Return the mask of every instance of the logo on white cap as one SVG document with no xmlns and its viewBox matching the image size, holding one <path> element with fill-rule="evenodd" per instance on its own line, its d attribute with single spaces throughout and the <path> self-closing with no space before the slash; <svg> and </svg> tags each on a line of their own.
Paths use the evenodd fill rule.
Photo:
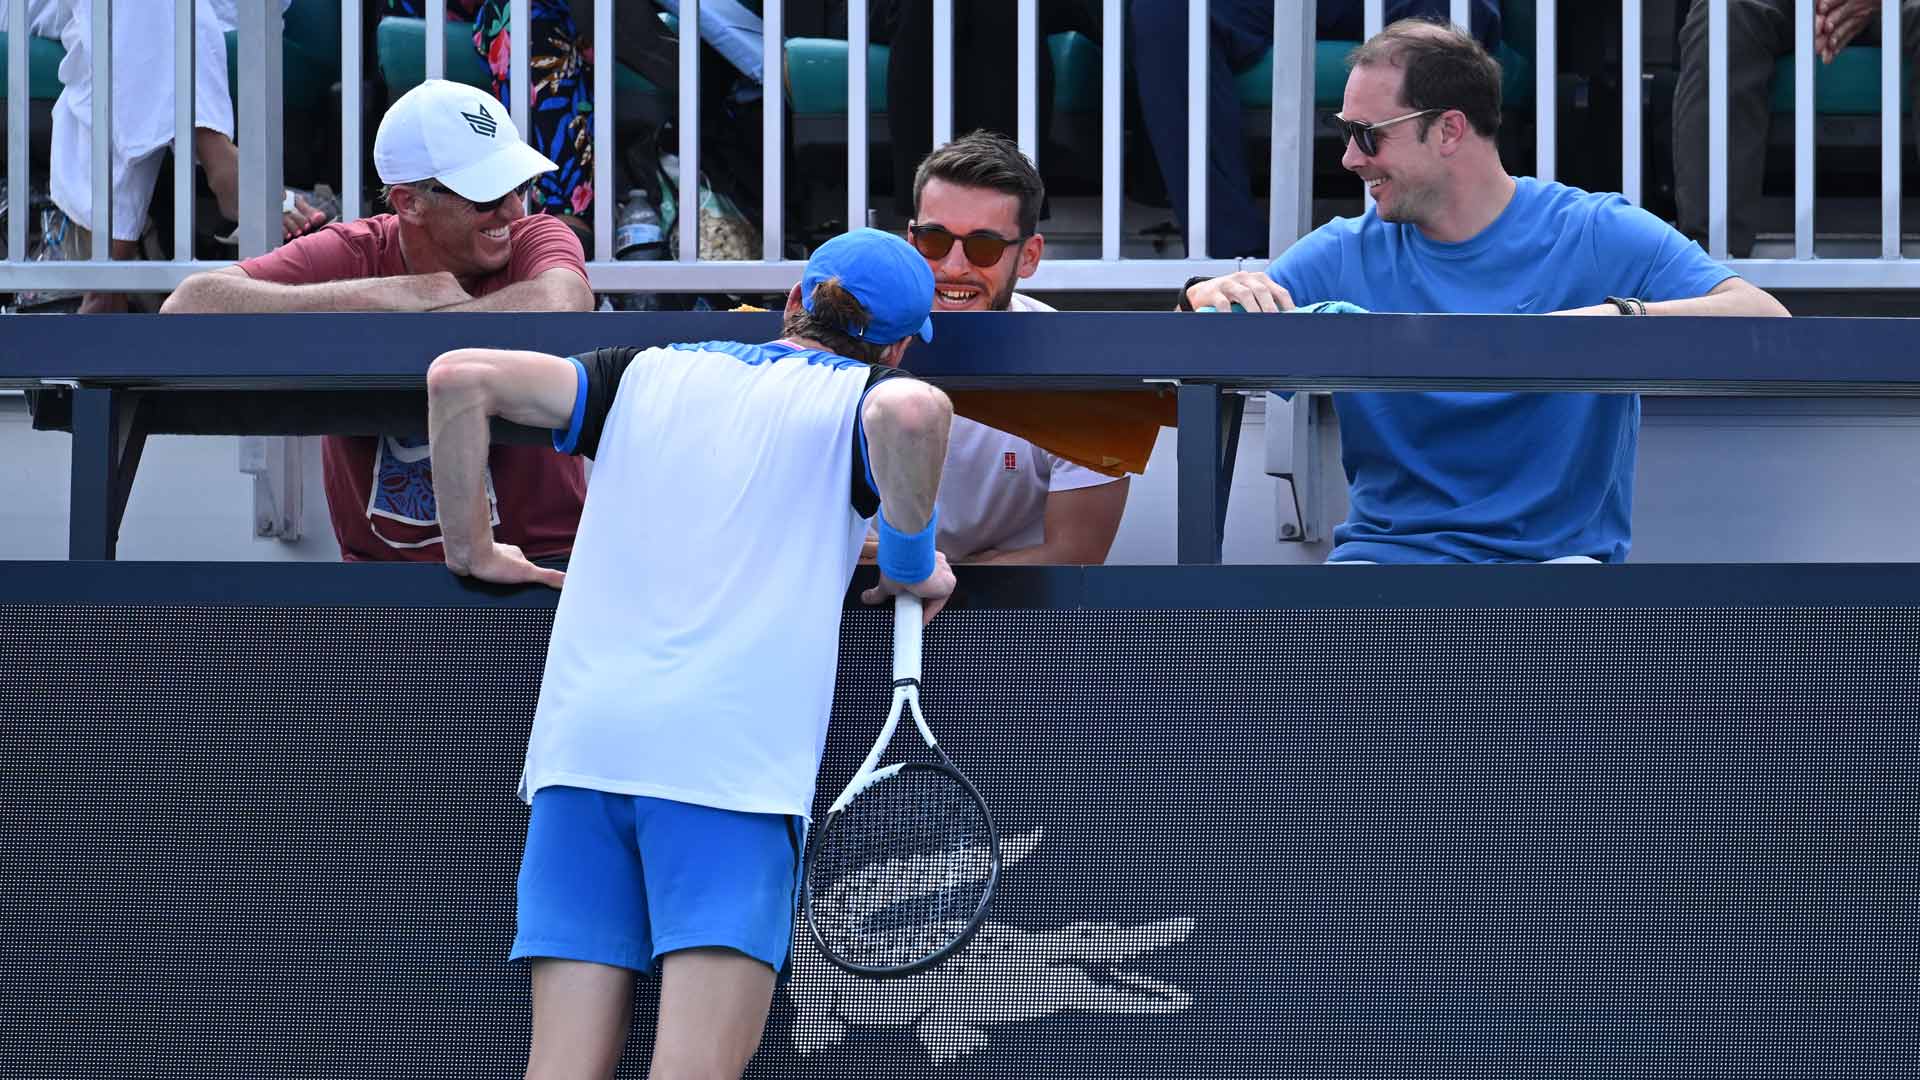
<svg viewBox="0 0 1920 1080">
<path fill-rule="evenodd" d="M 492 139 L 497 133 L 499 125 L 497 121 L 483 109 L 478 113 L 463 112 L 459 113 L 476 133 Z"/>
<path fill-rule="evenodd" d="M 374 141 L 375 168 L 383 184 L 401 184 L 433 179 L 454 192 L 476 203 L 495 199 L 557 166 L 521 138 L 508 110 L 484 91 L 461 83 L 434 79 L 425 81 L 398 98 L 383 117 Z"/>
</svg>

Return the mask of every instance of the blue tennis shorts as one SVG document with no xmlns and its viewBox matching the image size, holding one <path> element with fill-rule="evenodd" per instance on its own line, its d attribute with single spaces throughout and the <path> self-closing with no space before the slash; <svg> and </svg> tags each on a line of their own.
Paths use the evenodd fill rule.
<svg viewBox="0 0 1920 1080">
<path fill-rule="evenodd" d="M 744 953 L 781 972 L 789 956 L 804 832 L 798 819 L 782 815 L 746 813 L 660 799 L 567 787 L 544 787 L 534 797 L 518 883 L 518 925 L 510 959 L 560 958 L 653 972 L 667 952 L 696 947 L 724 947 Z"/>
</svg>

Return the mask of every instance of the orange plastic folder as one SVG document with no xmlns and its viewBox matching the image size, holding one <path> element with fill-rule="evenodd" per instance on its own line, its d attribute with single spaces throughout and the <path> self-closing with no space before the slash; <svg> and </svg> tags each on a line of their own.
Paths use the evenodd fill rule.
<svg viewBox="0 0 1920 1080">
<path fill-rule="evenodd" d="M 1083 391 L 949 390 L 957 414 L 1025 439 L 1063 458 L 1103 474 L 1116 477 L 1144 472 L 1161 427 L 1177 425 L 1177 401 L 1170 387 L 1144 387 L 1140 389 Z"/>
</svg>

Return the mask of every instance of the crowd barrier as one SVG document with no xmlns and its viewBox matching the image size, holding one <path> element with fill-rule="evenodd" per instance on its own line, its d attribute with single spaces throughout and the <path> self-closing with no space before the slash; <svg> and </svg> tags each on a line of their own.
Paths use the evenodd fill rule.
<svg viewBox="0 0 1920 1080">
<path fill-rule="evenodd" d="M 1009 859 L 991 922 L 954 962 L 910 979 L 870 983 L 838 974 L 800 937 L 751 1077 L 1117 1077 L 1710 1075 L 1909 1078 L 1920 1059 L 1920 841 L 1913 794 L 1920 781 L 1920 580 L 1908 566 L 1126 568 L 963 570 L 957 603 L 928 629 L 923 697 L 931 722 L 998 812 Z M 0 709 L 10 800 L 0 837 L 0 934 L 7 940 L 0 1053 L 17 1075 L 65 1078 L 510 1075 L 524 1061 L 527 976 L 505 963 L 525 809 L 513 798 L 557 593 L 468 587 L 436 567 L 0 562 Z M 887 707 L 890 615 L 850 601 L 820 792 L 831 798 L 856 765 Z M 645 1075 L 656 984 L 644 979 L 623 1077 Z"/>
<path fill-rule="evenodd" d="M 942 386 L 996 389 L 1129 389 L 1175 397 L 1179 430 L 1178 555 L 1182 563 L 1218 562 L 1244 394 L 1278 390 L 1519 390 L 1849 397 L 1920 395 L 1920 373 L 1905 361 L 1912 333 L 1908 320 L 1699 318 L 1625 319 L 1514 316 L 1378 315 L 1275 319 L 1118 312 L 936 314 L 934 343 L 916 346 L 907 366 Z M 37 387 L 36 425 L 73 431 L 70 556 L 110 559 L 146 434 L 410 434 L 424 430 L 424 372 L 436 354 L 462 346 L 485 345 L 569 354 L 611 343 L 646 345 L 705 340 L 769 340 L 778 336 L 778 316 L 768 313 L 627 313 L 138 316 L 77 320 L 51 316 L 13 318 L 0 349 L 0 386 Z M 539 433 L 501 430 L 502 439 L 539 439 Z"/>
</svg>

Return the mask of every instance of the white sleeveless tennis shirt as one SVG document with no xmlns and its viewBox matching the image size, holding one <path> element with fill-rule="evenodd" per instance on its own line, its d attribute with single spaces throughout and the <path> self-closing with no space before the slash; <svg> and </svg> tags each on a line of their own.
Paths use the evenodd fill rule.
<svg viewBox="0 0 1920 1080">
<path fill-rule="evenodd" d="M 639 350 L 605 350 L 574 359 L 582 385 L 571 428 L 555 434 L 556 448 L 594 457 L 589 491 L 555 621 L 519 792 L 528 802 L 543 786 L 564 785 L 761 813 L 808 815 L 825 736 L 836 670 L 842 603 L 868 526 L 856 502 L 876 503 L 856 448 L 857 409 L 874 370 L 866 364 L 777 342 L 764 345 L 718 342 Z"/>
</svg>

